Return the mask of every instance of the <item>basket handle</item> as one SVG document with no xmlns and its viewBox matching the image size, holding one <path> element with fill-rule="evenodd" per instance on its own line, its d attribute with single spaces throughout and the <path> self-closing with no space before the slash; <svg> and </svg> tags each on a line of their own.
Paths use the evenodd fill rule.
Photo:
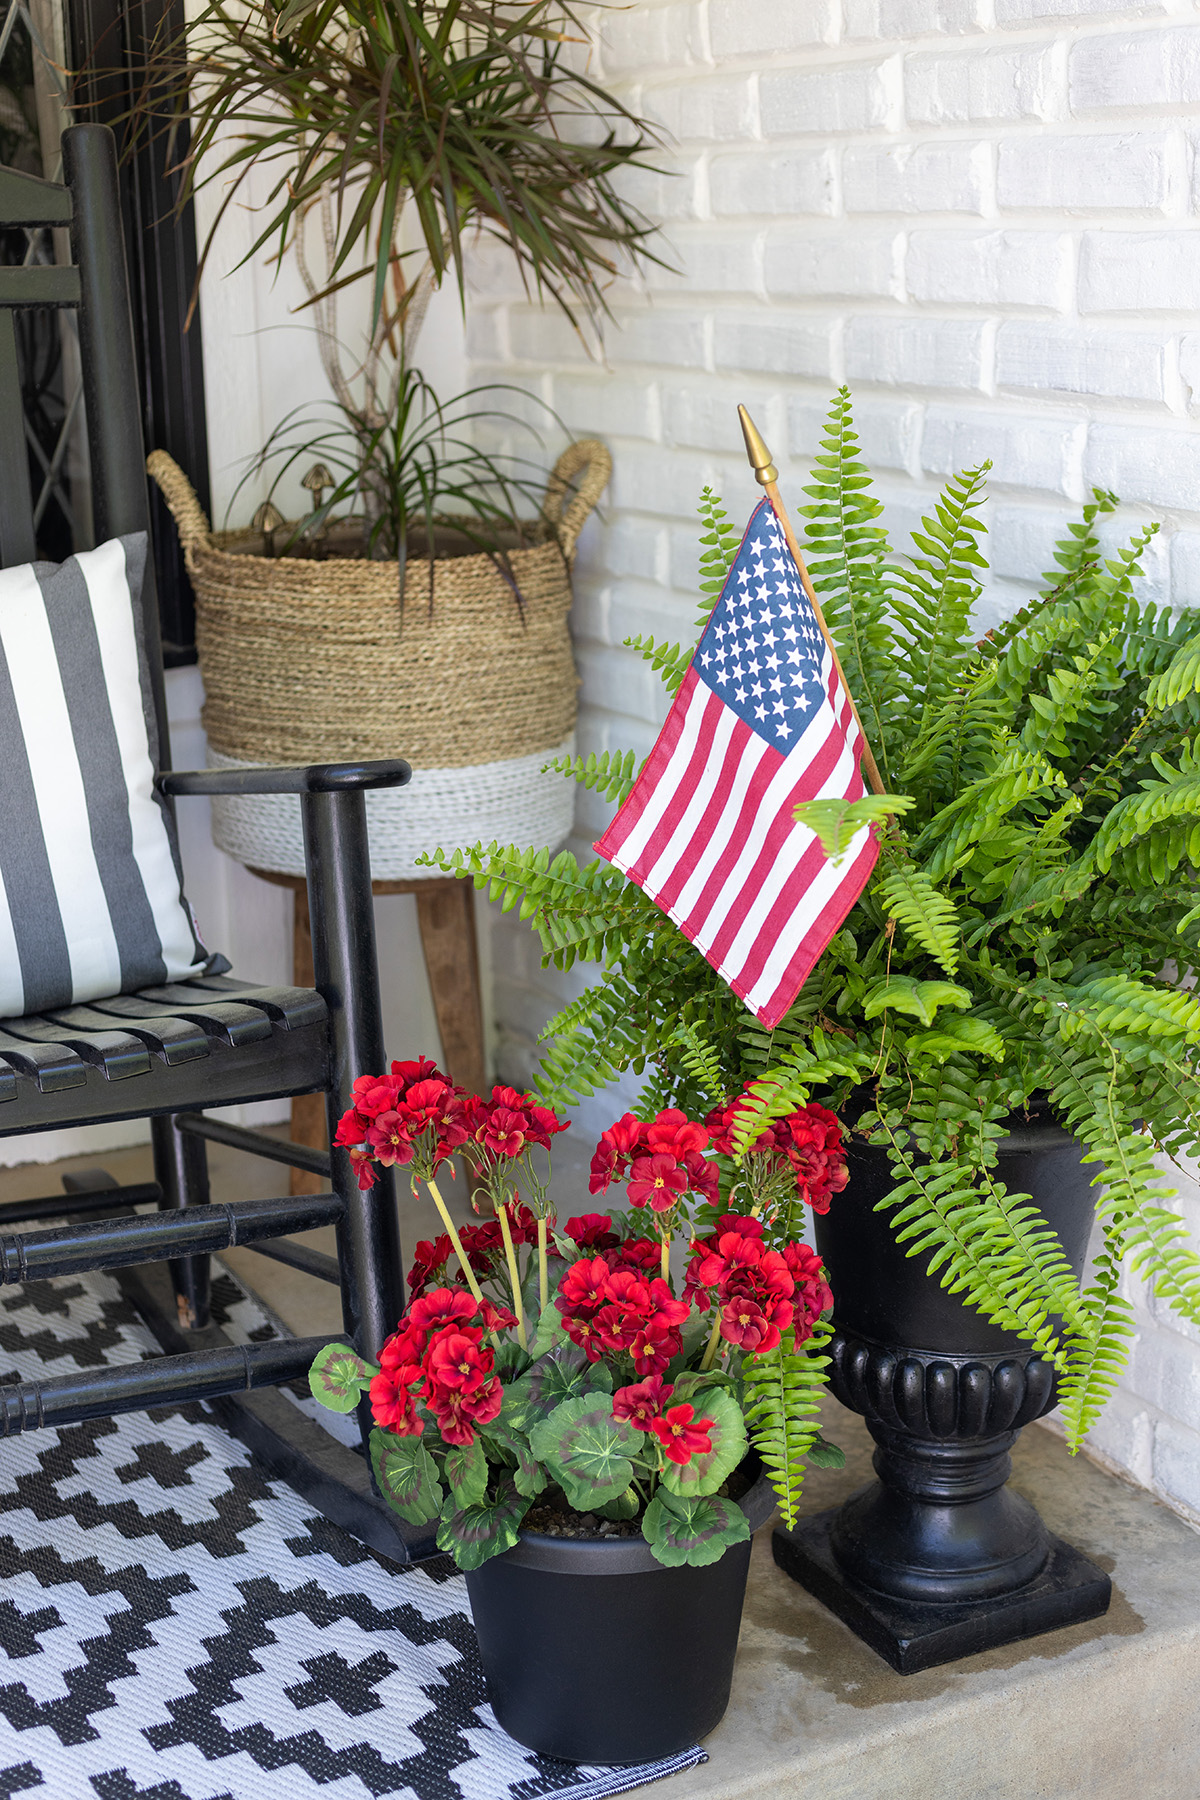
<svg viewBox="0 0 1200 1800">
<path fill-rule="evenodd" d="M 544 516 L 554 530 L 564 554 L 568 559 L 572 556 L 582 527 L 608 482 L 612 469 L 612 458 L 606 446 L 599 440 L 592 438 L 573 442 L 558 459 L 548 481 L 542 509 Z M 567 503 L 570 486 L 577 476 L 581 477 L 574 497 Z"/>
<path fill-rule="evenodd" d="M 162 450 L 154 450 L 147 459 L 147 471 L 156 483 L 175 522 L 186 555 L 199 546 L 207 543 L 211 535 L 210 523 L 186 474 L 168 453 Z"/>
</svg>

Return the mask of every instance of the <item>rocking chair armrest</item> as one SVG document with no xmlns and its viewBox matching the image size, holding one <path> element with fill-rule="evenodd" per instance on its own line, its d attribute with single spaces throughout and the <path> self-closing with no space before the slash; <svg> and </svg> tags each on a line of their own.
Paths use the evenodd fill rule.
<svg viewBox="0 0 1200 1800">
<path fill-rule="evenodd" d="M 400 787 L 410 782 L 412 770 L 401 758 L 378 761 L 297 766 L 285 765 L 247 768 L 160 772 L 155 778 L 156 790 L 168 796 L 292 794 L 296 795 Z"/>
</svg>

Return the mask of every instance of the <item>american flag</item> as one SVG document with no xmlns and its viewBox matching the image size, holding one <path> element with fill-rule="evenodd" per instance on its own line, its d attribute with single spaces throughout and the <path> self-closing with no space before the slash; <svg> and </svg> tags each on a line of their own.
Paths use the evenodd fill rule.
<svg viewBox="0 0 1200 1800">
<path fill-rule="evenodd" d="M 879 850 L 869 827 L 861 828 L 836 866 L 826 857 L 814 832 L 793 819 L 795 805 L 818 798 L 861 798 L 863 735 L 771 505 L 765 498 L 752 517 L 733 566 L 652 753 L 625 803 L 595 848 L 660 906 L 769 1029 L 779 1023 L 866 884 Z"/>
</svg>

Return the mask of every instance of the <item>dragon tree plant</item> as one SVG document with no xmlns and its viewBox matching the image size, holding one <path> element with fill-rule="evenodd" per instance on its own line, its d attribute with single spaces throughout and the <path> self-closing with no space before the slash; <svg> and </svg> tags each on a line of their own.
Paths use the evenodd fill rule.
<svg viewBox="0 0 1200 1800">
<path fill-rule="evenodd" d="M 246 260 L 266 251 L 278 266 L 291 253 L 302 278 L 343 434 L 356 444 L 368 517 L 386 503 L 390 429 L 414 380 L 416 344 L 432 293 L 451 277 L 465 301 L 467 246 L 480 237 L 495 238 L 511 252 L 528 294 L 551 301 L 577 326 L 598 326 L 608 311 L 606 289 L 619 272 L 659 258 L 649 243 L 657 227 L 628 199 L 621 177 L 647 165 L 658 136 L 586 73 L 587 32 L 570 0 L 380 0 L 209 0 L 181 33 L 158 42 L 146 62 L 134 119 L 139 130 L 170 130 L 181 205 L 214 183 L 221 196 L 200 253 L 201 272 L 225 212 L 248 204 L 258 227 Z M 348 355 L 338 331 L 338 296 L 360 282 L 371 287 L 370 323 L 364 348 Z M 328 454 L 328 421 L 319 454 Z"/>
<path fill-rule="evenodd" d="M 1139 557 L 1158 527 L 1149 525 L 1113 556 L 1103 554 L 1097 527 L 1118 501 L 1096 489 L 1028 604 L 979 639 L 972 623 L 983 573 L 985 465 L 952 478 L 901 559 L 888 544 L 843 390 L 835 400 L 803 509 L 811 574 L 891 797 L 806 809 L 832 855 L 870 818 L 881 849 L 871 881 L 780 1026 L 767 1032 L 662 913 L 610 865 L 490 846 L 438 860 L 532 922 L 549 964 L 599 963 L 591 986 L 548 1024 L 538 1087 L 552 1105 L 572 1101 L 628 1069 L 647 1077 L 640 1110 L 710 1105 L 749 1082 L 751 1095 L 730 1147 L 740 1155 L 763 1124 L 816 1096 L 888 1149 L 895 1185 L 882 1203 L 907 1251 L 1001 1328 L 1017 1332 L 1055 1364 L 1070 1443 L 1076 1448 L 1118 1381 L 1133 1324 L 1119 1281 L 1126 1264 L 1184 1319 L 1200 1325 L 1200 1270 L 1160 1162 L 1200 1153 L 1200 1004 L 1191 988 L 1200 934 L 1200 611 L 1170 611 L 1138 596 Z M 1073 1277 L 1059 1240 L 1028 1196 L 1007 1191 L 996 1175 L 997 1143 L 1014 1117 L 1037 1110 L 1073 1132 L 1095 1172 L 1101 1245 L 1082 1281 Z M 739 542 L 716 497 L 704 492 L 703 620 L 722 584 Z M 561 762 L 562 772 L 620 802 L 637 773 L 629 752 Z M 674 692 L 692 648 L 633 639 Z"/>
</svg>

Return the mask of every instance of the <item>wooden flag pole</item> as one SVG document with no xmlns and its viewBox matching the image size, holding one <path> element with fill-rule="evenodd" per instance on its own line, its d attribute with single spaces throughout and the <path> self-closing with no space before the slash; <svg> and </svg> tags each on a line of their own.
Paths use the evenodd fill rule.
<svg viewBox="0 0 1200 1800">
<path fill-rule="evenodd" d="M 763 488 L 783 532 L 807 597 L 830 652 L 841 683 L 849 699 L 854 718 L 862 738 L 862 765 L 870 786 L 876 794 L 882 795 L 887 791 L 870 747 L 836 648 L 827 626 L 796 537 L 777 487 L 778 471 L 765 444 L 743 404 L 738 409 L 749 461 L 758 482 Z"/>
</svg>

